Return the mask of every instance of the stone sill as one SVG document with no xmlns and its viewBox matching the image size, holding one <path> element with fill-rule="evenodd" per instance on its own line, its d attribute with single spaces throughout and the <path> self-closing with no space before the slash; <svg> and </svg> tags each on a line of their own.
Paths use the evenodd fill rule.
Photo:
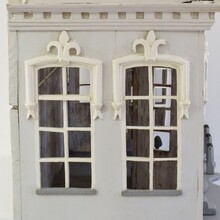
<svg viewBox="0 0 220 220">
<path fill-rule="evenodd" d="M 39 195 L 96 195 L 97 193 L 98 192 L 94 189 L 82 188 L 39 188 L 41 189 L 36 189 L 36 194 Z"/>
<path fill-rule="evenodd" d="M 122 196 L 132 197 L 139 196 L 180 196 L 182 195 L 182 191 L 180 190 L 155 190 L 151 191 L 147 190 L 126 190 L 122 191 Z"/>
</svg>

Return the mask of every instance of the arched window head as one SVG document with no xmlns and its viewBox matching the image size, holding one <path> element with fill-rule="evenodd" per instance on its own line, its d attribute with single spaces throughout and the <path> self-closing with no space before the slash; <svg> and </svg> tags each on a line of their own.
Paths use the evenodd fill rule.
<svg viewBox="0 0 220 220">
<path fill-rule="evenodd" d="M 87 69 L 90 73 L 91 89 L 89 96 L 91 97 L 89 99 L 91 104 L 92 116 L 93 119 L 102 118 L 101 109 L 103 104 L 102 101 L 102 63 L 100 60 L 79 56 L 81 52 L 80 47 L 76 41 L 71 41 L 67 32 L 63 31 L 60 35 L 58 41 L 53 41 L 48 44 L 47 49 L 49 54 L 44 56 L 38 57 L 25 61 L 25 69 L 26 91 L 26 107 L 28 110 L 27 118 L 31 117 L 35 119 L 37 118 L 37 95 L 38 95 L 37 83 L 38 69 L 57 67 L 58 68 L 71 68 L 75 67 L 83 69 Z"/>
<path fill-rule="evenodd" d="M 176 69 L 178 76 L 178 92 L 179 90 L 178 99 L 178 104 L 180 107 L 180 118 L 189 118 L 188 110 L 190 105 L 189 96 L 189 62 L 181 57 L 171 55 L 167 54 L 159 54 L 158 50 L 159 46 L 166 44 L 165 40 L 161 39 L 156 39 L 154 31 L 150 31 L 147 35 L 146 39 L 142 38 L 140 39 L 136 39 L 133 43 L 132 47 L 135 54 L 119 58 L 113 60 L 113 83 L 114 87 L 113 94 L 113 107 L 115 111 L 114 118 L 115 120 L 118 116 L 120 119 L 123 107 L 123 100 L 124 92 L 122 88 L 124 88 L 124 80 L 122 72 L 128 68 L 142 66 L 150 66 L 148 67 L 159 66 L 166 67 Z M 143 53 L 137 53 L 137 46 L 143 46 Z"/>
</svg>

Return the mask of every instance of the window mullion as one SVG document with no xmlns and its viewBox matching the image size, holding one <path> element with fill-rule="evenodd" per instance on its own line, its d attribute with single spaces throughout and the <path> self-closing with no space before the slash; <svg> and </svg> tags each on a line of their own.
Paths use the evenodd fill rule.
<svg viewBox="0 0 220 220">
<path fill-rule="evenodd" d="M 70 183 L 69 176 L 69 165 L 68 160 L 69 156 L 68 135 L 67 127 L 68 129 L 68 116 L 67 101 L 64 100 L 63 103 L 63 120 L 64 138 L 64 149 L 65 167 L 65 188 L 69 188 Z M 63 91 L 63 96 L 66 96 L 67 94 L 67 76 L 66 69 L 64 66 L 62 69 L 62 73 Z"/>
<path fill-rule="evenodd" d="M 177 120 L 177 190 L 179 190 L 181 186 L 181 178 L 182 172 L 181 174 L 182 166 L 182 157 L 181 150 L 182 152 L 181 146 L 182 148 L 180 137 L 181 131 L 180 122 L 181 121 Z M 177 97 L 179 93 L 180 95 L 179 88 L 181 88 L 179 84 L 180 82 L 180 73 L 178 73 L 179 70 L 177 70 L 177 74 L 176 73 L 177 81 Z M 177 103 L 177 119 L 181 118 L 180 117 L 180 113 L 179 106 Z"/>
<path fill-rule="evenodd" d="M 153 190 L 153 161 L 154 147 L 153 129 L 154 125 L 153 122 L 153 118 L 152 116 L 154 115 L 153 108 L 153 75 L 152 66 L 149 66 L 149 75 L 148 73 L 149 79 L 149 113 L 150 117 L 149 118 L 150 136 L 150 140 L 149 149 L 150 153 L 149 158 L 149 168 L 150 170 L 149 175 L 150 173 L 149 182 L 149 189 L 152 190 Z"/>
</svg>

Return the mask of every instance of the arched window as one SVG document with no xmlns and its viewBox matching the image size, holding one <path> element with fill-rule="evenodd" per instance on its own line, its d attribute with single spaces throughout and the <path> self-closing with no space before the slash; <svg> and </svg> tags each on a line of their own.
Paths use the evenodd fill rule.
<svg viewBox="0 0 220 220">
<path fill-rule="evenodd" d="M 97 117 L 102 118 L 101 110 L 102 104 L 102 63 L 98 60 L 88 58 L 79 56 L 80 52 L 80 46 L 74 41 L 69 41 L 68 33 L 64 31 L 60 34 L 59 41 L 53 41 L 48 44 L 48 53 L 54 46 L 57 50 L 57 56 L 53 54 L 32 59 L 25 62 L 26 78 L 26 106 L 28 110 L 27 118 L 31 117 L 36 119 L 38 149 L 37 150 L 38 172 L 39 173 L 37 193 L 55 193 L 64 188 L 68 189 L 73 188 L 82 189 L 88 189 L 87 193 L 94 193 L 94 176 L 94 158 L 93 160 L 94 136 L 94 121 Z M 72 56 L 72 50 L 76 52 Z M 80 194 L 79 191 L 72 191 Z"/>
<path fill-rule="evenodd" d="M 123 153 L 123 195 L 151 195 L 156 194 L 173 195 L 177 195 L 181 194 L 181 172 L 180 174 L 181 160 L 180 119 L 184 117 L 188 118 L 189 97 L 188 78 L 188 62 L 182 58 L 165 54 L 158 55 L 158 45 L 165 44 L 165 40 L 156 40 L 153 30 L 148 35 L 146 39 L 139 39 L 134 42 L 133 47 L 135 52 L 138 44 L 143 45 L 144 50 L 144 54 L 137 54 L 119 58 L 113 61 L 114 98 L 113 105 L 115 112 L 115 118 L 121 119 L 123 135 L 122 139 Z"/>
</svg>

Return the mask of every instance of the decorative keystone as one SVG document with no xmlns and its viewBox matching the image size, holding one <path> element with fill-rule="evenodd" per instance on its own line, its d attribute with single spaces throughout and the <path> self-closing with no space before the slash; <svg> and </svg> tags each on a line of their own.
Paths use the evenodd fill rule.
<svg viewBox="0 0 220 220">
<path fill-rule="evenodd" d="M 160 45 L 164 45 L 166 44 L 165 40 L 159 39 L 160 40 L 156 40 L 154 31 L 150 31 L 147 36 L 146 39 L 143 39 L 143 38 L 135 40 L 132 47 L 134 52 L 138 52 L 136 50 L 138 45 L 142 45 L 144 49 L 145 62 L 146 61 L 156 61 L 158 54 L 158 48 Z"/>
<path fill-rule="evenodd" d="M 75 49 L 76 51 L 76 55 L 78 55 L 82 52 L 81 51 L 80 47 L 76 41 L 70 41 L 68 33 L 65 31 L 64 31 L 60 34 L 59 39 L 59 41 L 53 41 L 49 43 L 47 47 L 47 51 L 50 52 L 52 47 L 55 47 L 57 50 L 57 55 L 60 63 L 69 63 L 70 56 L 70 51 L 71 49 Z"/>
</svg>

